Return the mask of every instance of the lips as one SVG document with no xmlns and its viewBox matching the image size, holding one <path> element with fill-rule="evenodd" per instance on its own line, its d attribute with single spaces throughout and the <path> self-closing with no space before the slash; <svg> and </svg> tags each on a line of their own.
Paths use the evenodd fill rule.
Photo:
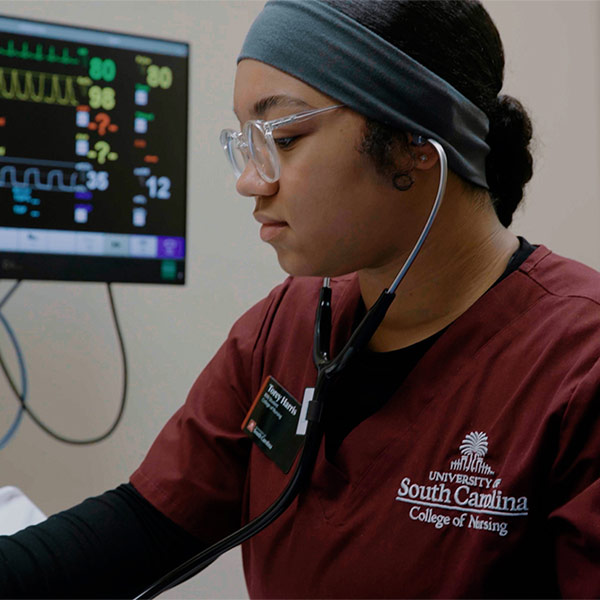
<svg viewBox="0 0 600 600">
<path fill-rule="evenodd" d="M 284 231 L 288 226 L 287 222 L 275 218 L 270 216 L 259 213 L 254 213 L 255 220 L 261 224 L 260 233 L 261 241 L 268 242 L 274 239 Z"/>
</svg>

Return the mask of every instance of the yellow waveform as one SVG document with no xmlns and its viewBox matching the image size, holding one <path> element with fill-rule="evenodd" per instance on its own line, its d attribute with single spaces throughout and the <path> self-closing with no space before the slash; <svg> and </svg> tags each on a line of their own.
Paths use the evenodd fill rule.
<svg viewBox="0 0 600 600">
<path fill-rule="evenodd" d="M 7 69 L 0 67 L 0 97 L 7 99 L 68 106 L 76 106 L 81 103 L 77 95 L 77 87 L 79 87 L 80 95 L 86 98 L 83 102 L 87 101 L 87 94 L 86 85 L 76 77 L 72 76 L 17 69 Z"/>
</svg>

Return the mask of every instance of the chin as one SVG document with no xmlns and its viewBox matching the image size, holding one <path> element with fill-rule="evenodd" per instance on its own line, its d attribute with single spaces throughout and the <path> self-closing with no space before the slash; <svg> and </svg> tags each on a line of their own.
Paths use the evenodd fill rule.
<svg viewBox="0 0 600 600">
<path fill-rule="evenodd" d="M 286 252 L 278 251 L 277 253 L 277 257 L 280 267 L 289 275 L 297 277 L 303 277 L 318 276 L 323 277 L 319 269 L 304 259 Z"/>
<path fill-rule="evenodd" d="M 308 261 L 299 259 L 283 253 L 278 252 L 277 256 L 279 264 L 284 271 L 289 275 L 297 277 L 333 277 L 345 275 L 352 272 L 352 270 L 341 268 L 336 268 L 331 265 L 315 264 Z"/>
<path fill-rule="evenodd" d="M 295 265 L 291 265 L 283 261 L 279 261 L 280 266 L 288 275 L 298 277 L 323 276 L 317 272 L 305 266 Z"/>
</svg>

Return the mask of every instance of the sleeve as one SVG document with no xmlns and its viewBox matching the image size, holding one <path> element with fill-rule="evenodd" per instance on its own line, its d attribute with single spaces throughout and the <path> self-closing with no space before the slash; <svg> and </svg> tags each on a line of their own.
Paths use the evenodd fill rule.
<svg viewBox="0 0 600 600">
<path fill-rule="evenodd" d="M 191 533 L 208 544 L 215 542 L 239 527 L 242 520 L 242 503 L 251 443 L 241 430 L 241 426 L 262 378 L 262 354 L 270 323 L 283 293 L 284 284 L 277 288 L 264 300 L 253 307 L 236 322 L 225 342 L 194 383 L 185 403 L 171 418 L 158 436 L 141 465 L 132 475 L 130 481 L 139 492 L 160 511 Z"/>
<path fill-rule="evenodd" d="M 88 499 L 79 505 L 62 512 L 35 526 L 29 527 L 11 536 L 0 536 L 0 598 L 131 598 L 145 589 L 159 576 L 203 549 L 201 542 L 170 521 L 139 495 L 131 485 L 126 484 L 95 498 Z"/>
<path fill-rule="evenodd" d="M 594 365 L 583 377 L 573 392 L 561 424 L 561 447 L 554 464 L 552 482 L 554 510 L 549 514 L 549 522 L 556 540 L 555 555 L 558 582 L 563 598 L 600 598 L 600 358 Z"/>
</svg>

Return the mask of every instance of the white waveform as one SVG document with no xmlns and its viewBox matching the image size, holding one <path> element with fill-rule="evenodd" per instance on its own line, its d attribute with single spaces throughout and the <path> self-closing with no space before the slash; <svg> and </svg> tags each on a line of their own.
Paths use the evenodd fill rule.
<svg viewBox="0 0 600 600">
<path fill-rule="evenodd" d="M 23 174 L 22 181 L 19 181 L 18 174 L 16 167 L 10 165 L 0 168 L 0 187 L 30 187 L 35 190 L 68 192 L 83 191 L 87 189 L 85 185 L 77 183 L 79 172 L 73 172 L 67 175 L 60 169 L 52 169 L 45 175 L 45 181 L 43 181 L 43 176 L 37 167 L 30 167 L 26 169 Z"/>
</svg>

